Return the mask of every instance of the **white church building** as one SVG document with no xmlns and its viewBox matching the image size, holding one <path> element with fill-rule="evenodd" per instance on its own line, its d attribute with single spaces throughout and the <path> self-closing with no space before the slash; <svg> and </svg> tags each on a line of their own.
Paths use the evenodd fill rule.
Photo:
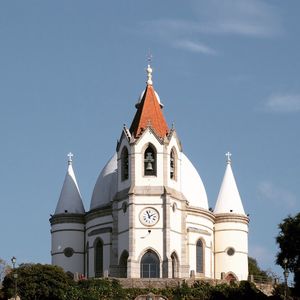
<svg viewBox="0 0 300 300">
<path fill-rule="evenodd" d="M 60 266 L 67 272 L 83 274 L 87 278 L 104 276 L 136 278 L 195 278 L 248 280 L 248 227 L 249 219 L 245 213 L 241 199 L 232 170 L 230 153 L 228 153 L 225 173 L 214 209 L 209 209 L 207 195 L 202 180 L 194 166 L 184 153 L 175 129 L 168 126 L 163 114 L 163 105 L 153 86 L 151 68 L 148 64 L 146 87 L 136 104 L 136 112 L 130 128 L 124 127 L 115 152 L 100 173 L 94 188 L 89 210 L 85 211 L 77 181 L 72 167 L 72 154 L 69 155 L 67 172 L 54 215 L 50 217 L 51 231 L 51 248 L 52 264 Z"/>
</svg>

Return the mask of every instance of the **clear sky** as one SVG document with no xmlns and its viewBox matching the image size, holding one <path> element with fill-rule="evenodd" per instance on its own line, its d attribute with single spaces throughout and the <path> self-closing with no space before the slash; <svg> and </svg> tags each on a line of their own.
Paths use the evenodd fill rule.
<svg viewBox="0 0 300 300">
<path fill-rule="evenodd" d="M 299 20 L 300 4 L 299 0 L 283 1 L 218 0 L 196 1 L 60 1 L 2 0 L 0 4 L 0 161 L 0 201 L 1 205 L 0 232 L 0 257 L 8 261 L 14 254 L 20 262 L 35 262 L 50 263 L 50 233 L 49 216 L 54 212 L 67 168 L 67 152 L 74 152 L 74 168 L 84 201 L 85 208 L 89 209 L 93 187 L 101 169 L 114 152 L 124 123 L 130 126 L 135 110 L 134 104 L 145 86 L 147 56 L 149 49 L 153 56 L 153 76 L 154 86 L 164 105 L 164 114 L 169 124 L 174 122 L 185 152 L 199 172 L 206 188 L 210 206 L 214 207 L 225 169 L 225 152 L 232 152 L 232 165 L 246 213 L 250 213 L 249 252 L 264 269 L 271 269 L 279 274 L 283 271 L 275 265 L 277 225 L 289 214 L 293 215 L 300 210 L 300 137 L 300 27 Z"/>
</svg>

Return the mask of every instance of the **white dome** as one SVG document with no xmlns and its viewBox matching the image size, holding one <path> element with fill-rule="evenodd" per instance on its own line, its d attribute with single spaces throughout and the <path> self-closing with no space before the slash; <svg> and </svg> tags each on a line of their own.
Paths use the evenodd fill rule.
<svg viewBox="0 0 300 300">
<path fill-rule="evenodd" d="M 143 90 L 138 99 L 138 101 L 135 106 L 137 107 L 141 102 L 143 98 L 145 91 L 146 90 Z M 158 102 L 162 108 L 164 106 L 161 102 L 160 98 L 157 92 L 154 90 L 154 92 Z"/>
<path fill-rule="evenodd" d="M 117 190 L 117 152 L 113 156 L 105 166 L 101 172 L 98 178 L 94 188 L 90 208 L 91 210 L 104 205 L 109 204 L 112 199 L 112 197 L 116 194 Z"/>
<path fill-rule="evenodd" d="M 202 181 L 197 171 L 187 157 L 182 153 L 181 156 L 181 191 L 185 197 L 188 201 L 190 206 L 204 209 L 208 209 L 208 202 L 206 192 Z M 100 174 L 95 185 L 93 193 L 91 202 L 90 209 L 94 209 L 105 205 L 110 203 L 117 191 L 117 154 L 115 153 L 113 157 L 109 161 L 103 169 Z"/>
<path fill-rule="evenodd" d="M 202 181 L 197 171 L 193 165 L 187 157 L 182 153 L 181 158 L 181 186 L 182 192 L 188 201 L 190 206 L 204 209 L 208 209 L 208 204 L 207 195 Z"/>
</svg>

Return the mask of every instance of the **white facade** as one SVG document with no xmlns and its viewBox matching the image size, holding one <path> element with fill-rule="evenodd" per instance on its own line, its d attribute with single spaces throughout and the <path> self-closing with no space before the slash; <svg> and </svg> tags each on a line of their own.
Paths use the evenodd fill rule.
<svg viewBox="0 0 300 300">
<path fill-rule="evenodd" d="M 148 66 L 148 75 L 147 86 L 136 105 L 137 112 L 130 128 L 124 127 L 115 153 L 101 172 L 97 180 L 93 193 L 89 212 L 84 211 L 79 190 L 70 159 L 68 170 L 56 211 L 50 220 L 52 239 L 52 263 L 61 266 L 67 271 L 80 273 L 88 277 L 112 276 L 116 277 L 143 278 L 185 278 L 189 277 L 219 279 L 223 278 L 243 280 L 248 278 L 248 218 L 245 214 L 242 203 L 231 168 L 231 161 L 229 155 L 226 170 L 214 213 L 209 208 L 205 188 L 197 171 L 182 151 L 181 144 L 174 129 L 168 129 L 162 113 L 162 105 L 158 96 L 152 86 L 152 69 Z"/>
</svg>

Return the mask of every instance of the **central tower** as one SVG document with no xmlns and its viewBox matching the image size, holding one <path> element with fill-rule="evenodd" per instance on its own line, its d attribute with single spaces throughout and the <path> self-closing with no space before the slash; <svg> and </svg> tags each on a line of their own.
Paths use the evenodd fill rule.
<svg viewBox="0 0 300 300">
<path fill-rule="evenodd" d="M 182 235 L 183 221 L 183 213 L 186 203 L 185 199 L 180 192 L 181 181 L 180 174 L 180 160 L 181 146 L 174 129 L 169 129 L 162 111 L 163 106 L 158 95 L 153 88 L 151 66 L 147 66 L 147 85 L 136 105 L 137 110 L 129 130 L 125 126 L 117 146 L 117 166 L 118 174 L 117 195 L 114 200 L 114 225 L 119 236 L 113 236 L 113 250 L 116 266 L 120 264 L 120 260 L 128 254 L 127 267 L 127 277 L 172 277 L 172 272 L 184 277 L 188 276 L 188 268 L 186 260 L 187 250 L 181 245 L 186 245 L 186 235 Z M 179 258 L 181 262 L 181 268 L 179 268 Z"/>
</svg>

